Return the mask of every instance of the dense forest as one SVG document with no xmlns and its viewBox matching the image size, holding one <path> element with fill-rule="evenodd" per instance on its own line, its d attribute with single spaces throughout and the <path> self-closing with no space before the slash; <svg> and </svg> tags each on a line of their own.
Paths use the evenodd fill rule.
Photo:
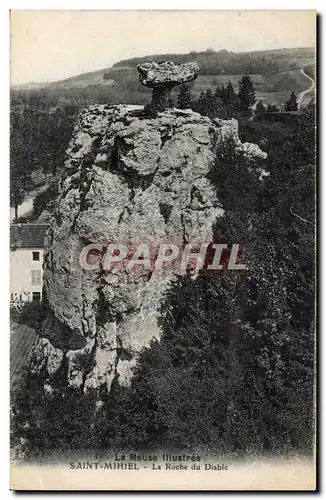
<svg viewBox="0 0 326 500">
<path fill-rule="evenodd" d="M 241 140 L 256 143 L 269 154 L 263 166 L 270 176 L 260 179 L 261 165 L 249 162 L 231 141 L 215 150 L 215 162 L 209 175 L 226 215 L 217 221 L 214 229 L 216 242 L 242 242 L 248 270 L 243 273 L 223 270 L 208 274 L 203 270 L 195 280 L 188 276 L 181 278 L 171 286 L 162 304 L 162 337 L 141 354 L 130 388 L 115 385 L 110 395 L 104 397 L 104 405 L 94 413 L 92 397 L 65 388 L 48 398 L 38 380 L 29 374 L 13 400 L 12 446 L 23 456 L 39 458 L 56 449 L 165 448 L 189 448 L 238 456 L 260 456 L 264 454 L 312 454 L 314 423 L 313 389 L 314 385 L 314 341 L 315 157 L 315 107 L 313 103 L 298 114 L 290 92 L 288 102 L 290 121 L 252 119 L 256 100 L 255 89 L 249 75 L 243 75 L 237 93 L 231 84 L 209 89 L 194 100 L 188 87 L 179 88 L 178 107 L 189 107 L 207 116 L 239 119 Z M 38 161 L 45 161 L 47 171 L 55 172 L 61 168 L 63 152 L 73 121 L 70 115 L 43 115 L 65 135 L 56 142 L 39 115 L 32 118 L 24 113 L 16 123 L 12 120 L 13 154 L 20 158 L 21 150 L 16 144 L 19 127 L 31 126 L 35 133 L 31 141 L 43 141 L 42 152 L 49 159 L 39 158 L 37 145 L 31 150 Z M 279 110 L 259 107 L 258 115 L 282 115 Z M 35 322 L 42 319 L 36 311 Z"/>
</svg>

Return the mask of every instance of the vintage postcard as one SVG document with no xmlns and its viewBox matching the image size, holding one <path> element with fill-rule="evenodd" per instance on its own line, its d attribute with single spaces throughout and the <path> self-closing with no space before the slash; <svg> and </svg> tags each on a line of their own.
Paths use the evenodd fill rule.
<svg viewBox="0 0 326 500">
<path fill-rule="evenodd" d="M 17 490 L 184 490 L 229 491 L 316 490 L 316 324 L 315 320 L 316 74 L 316 11 L 11 11 L 10 163 L 11 457 L 11 488 Z"/>
</svg>

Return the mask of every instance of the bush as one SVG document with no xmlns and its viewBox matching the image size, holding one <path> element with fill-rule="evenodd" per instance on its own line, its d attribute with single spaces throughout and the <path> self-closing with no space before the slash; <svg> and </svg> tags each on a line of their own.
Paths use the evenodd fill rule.
<svg viewBox="0 0 326 500">
<path fill-rule="evenodd" d="M 42 303 L 35 301 L 29 301 L 25 302 L 19 301 L 11 305 L 11 309 L 10 314 L 12 320 L 20 324 L 24 324 L 36 330 L 39 328 L 44 317 L 44 309 Z"/>
</svg>

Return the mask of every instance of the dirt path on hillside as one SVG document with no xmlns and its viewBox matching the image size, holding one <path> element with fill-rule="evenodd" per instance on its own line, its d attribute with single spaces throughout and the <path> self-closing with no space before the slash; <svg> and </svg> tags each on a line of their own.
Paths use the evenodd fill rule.
<svg viewBox="0 0 326 500">
<path fill-rule="evenodd" d="M 311 86 L 306 90 L 299 93 L 297 97 L 298 109 L 299 111 L 302 104 L 303 99 L 304 97 L 307 93 L 315 88 L 315 82 L 310 76 L 305 73 L 303 69 L 300 69 L 300 72 L 310 80 L 311 84 Z"/>
</svg>

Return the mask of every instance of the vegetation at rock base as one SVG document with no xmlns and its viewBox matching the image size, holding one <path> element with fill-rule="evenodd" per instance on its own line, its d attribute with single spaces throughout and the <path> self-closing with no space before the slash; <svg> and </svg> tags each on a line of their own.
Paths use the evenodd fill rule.
<svg viewBox="0 0 326 500">
<path fill-rule="evenodd" d="M 42 321 L 44 318 L 44 313 L 43 304 L 37 301 L 23 301 L 19 300 L 14 302 L 11 306 L 10 311 L 10 319 L 20 324 L 24 324 L 30 327 L 35 329 L 37 331 L 40 326 Z"/>
<path fill-rule="evenodd" d="M 56 447 L 71 450 L 90 447 L 104 449 L 124 447 L 187 447 L 231 453 L 235 456 L 260 456 L 264 454 L 311 453 L 314 424 L 313 390 L 314 382 L 314 344 L 315 152 L 315 107 L 311 105 L 290 125 L 247 122 L 241 127 L 241 139 L 256 142 L 269 154 L 263 166 L 271 175 L 260 180 L 261 165 L 254 164 L 239 153 L 231 142 L 216 150 L 215 164 L 210 176 L 226 214 L 216 222 L 214 230 L 216 241 L 240 242 L 248 269 L 244 271 L 219 271 L 212 275 L 202 271 L 196 279 L 187 276 L 178 280 L 168 292 L 162 305 L 162 338 L 142 353 L 129 388 L 115 384 L 110 396 L 102 395 L 104 404 L 95 411 L 92 397 L 71 390 L 57 379 L 57 391 L 42 385 L 29 374 L 25 381 L 26 385 L 13 400 L 12 444 L 17 453 L 27 456 L 42 456 Z"/>
</svg>

